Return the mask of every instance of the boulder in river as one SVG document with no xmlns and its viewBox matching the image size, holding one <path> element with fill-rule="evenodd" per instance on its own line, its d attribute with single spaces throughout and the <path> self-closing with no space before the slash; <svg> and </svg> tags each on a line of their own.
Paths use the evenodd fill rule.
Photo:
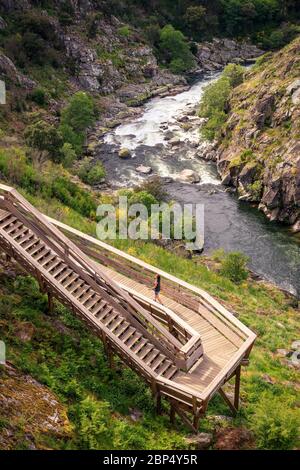
<svg viewBox="0 0 300 470">
<path fill-rule="evenodd" d="M 126 148 L 121 148 L 118 154 L 119 157 L 123 159 L 129 158 L 131 155 L 130 150 Z"/>
<path fill-rule="evenodd" d="M 152 168 L 148 166 L 141 165 L 137 167 L 136 166 L 136 171 L 139 173 L 146 175 L 148 175 L 152 173 Z"/>
<path fill-rule="evenodd" d="M 181 141 L 179 137 L 174 137 L 169 140 L 170 145 L 174 146 L 179 145 Z"/>
<path fill-rule="evenodd" d="M 187 169 L 185 169 L 180 173 L 179 178 L 182 182 L 189 183 L 196 183 L 200 182 L 200 177 L 198 173 L 197 173 L 193 170 Z"/>
</svg>

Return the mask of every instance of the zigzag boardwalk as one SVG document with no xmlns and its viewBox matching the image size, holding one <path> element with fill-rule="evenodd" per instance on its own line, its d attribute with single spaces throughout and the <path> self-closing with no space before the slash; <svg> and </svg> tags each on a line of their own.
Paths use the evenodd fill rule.
<svg viewBox="0 0 300 470">
<path fill-rule="evenodd" d="M 56 221 L 49 221 L 12 188 L 0 184 L 0 247 L 37 279 L 42 290 L 48 293 L 50 309 L 53 296 L 66 305 L 90 327 L 103 341 L 111 362 L 113 353 L 119 355 L 126 364 L 137 372 L 151 386 L 159 412 L 161 397 L 167 398 L 171 404 L 171 420 L 176 412 L 192 430 L 197 431 L 198 421 L 205 411 L 209 401 L 216 392 L 220 393 L 234 413 L 238 407 L 240 372 L 241 365 L 248 356 L 256 336 L 206 293 L 117 250 Z M 159 272 L 164 278 L 164 307 L 151 301 L 152 293 L 148 286 L 154 272 Z M 234 404 L 230 401 L 221 388 L 224 383 L 235 375 L 236 379 Z M 75 243 L 55 227 L 54 223 L 62 228 Z M 192 422 L 188 415 L 194 416 Z"/>
</svg>

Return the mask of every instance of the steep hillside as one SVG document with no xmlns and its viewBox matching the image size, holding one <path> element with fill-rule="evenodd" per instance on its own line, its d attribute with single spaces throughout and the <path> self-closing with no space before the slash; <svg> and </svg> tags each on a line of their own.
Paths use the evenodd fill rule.
<svg viewBox="0 0 300 470">
<path fill-rule="evenodd" d="M 300 145 L 299 141 L 300 133 L 300 37 L 286 47 L 273 55 L 269 53 L 262 57 L 246 76 L 243 84 L 234 89 L 228 103 L 228 111 L 226 123 L 222 131 L 217 156 L 218 167 L 225 184 L 236 186 L 241 199 L 258 202 L 260 207 L 268 216 L 272 220 L 278 220 L 294 226 L 294 231 L 300 231 Z"/>
</svg>

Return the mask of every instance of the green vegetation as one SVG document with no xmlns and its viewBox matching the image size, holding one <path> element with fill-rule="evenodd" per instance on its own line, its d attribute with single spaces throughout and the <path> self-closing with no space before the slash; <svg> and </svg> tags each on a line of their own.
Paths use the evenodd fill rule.
<svg viewBox="0 0 300 470">
<path fill-rule="evenodd" d="M 41 160 L 45 154 L 46 158 L 49 156 L 54 162 L 58 163 L 61 161 L 62 155 L 60 151 L 63 143 L 63 139 L 61 134 L 54 125 L 51 125 L 44 121 L 39 121 L 29 126 L 28 126 L 24 134 L 27 145 L 37 151 Z"/>
<path fill-rule="evenodd" d="M 193 68 L 195 64 L 193 55 L 190 50 L 189 46 L 184 36 L 180 31 L 175 29 L 172 25 L 167 25 L 161 30 L 160 35 L 159 50 L 163 59 L 172 72 L 176 73 L 180 73 L 185 72 Z"/>
<path fill-rule="evenodd" d="M 229 64 L 225 68 L 220 78 L 211 84 L 205 89 L 200 105 L 199 112 L 199 116 L 207 119 L 206 123 L 201 128 L 201 132 L 206 139 L 213 140 L 219 137 L 222 127 L 226 121 L 226 106 L 232 89 L 243 82 L 244 69 L 241 65 Z"/>
<path fill-rule="evenodd" d="M 88 127 L 94 124 L 95 120 L 95 107 L 94 102 L 91 96 L 84 92 L 76 92 L 71 98 L 67 106 L 61 111 L 61 121 L 59 129 L 65 142 L 71 144 L 78 157 L 81 154 L 86 135 L 86 131 Z"/>
<path fill-rule="evenodd" d="M 59 165 L 54 165 L 49 162 L 43 165 L 42 173 L 38 163 L 30 161 L 26 156 L 23 150 L 19 148 L 12 148 L 8 149 L 0 149 L 0 171 L 4 178 L 11 184 L 23 190 L 28 194 L 36 198 L 40 196 L 50 204 L 54 200 L 60 201 L 64 205 L 72 209 L 82 216 L 94 218 L 97 205 L 96 199 L 88 192 L 82 189 L 70 180 L 69 174 Z"/>
<path fill-rule="evenodd" d="M 246 268 L 246 265 L 249 260 L 246 256 L 241 253 L 237 252 L 231 252 L 225 256 L 221 261 L 221 274 L 231 280 L 232 282 L 239 283 L 246 280 L 248 277 L 248 272 Z"/>
<path fill-rule="evenodd" d="M 90 185 L 94 185 L 98 184 L 102 181 L 105 176 L 105 170 L 102 163 L 101 162 L 97 162 L 93 164 L 88 158 L 85 158 L 80 165 L 78 173 L 79 176 L 83 182 Z"/>
</svg>

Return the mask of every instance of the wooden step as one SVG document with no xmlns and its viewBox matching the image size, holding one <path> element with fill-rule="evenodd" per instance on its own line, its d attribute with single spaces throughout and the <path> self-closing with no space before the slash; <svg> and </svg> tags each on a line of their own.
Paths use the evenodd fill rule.
<svg viewBox="0 0 300 470">
<path fill-rule="evenodd" d="M 104 300 L 101 300 L 99 303 L 94 306 L 90 308 L 91 313 L 95 316 L 98 317 L 98 316 L 101 312 L 104 307 L 105 307 L 106 303 Z"/>
<path fill-rule="evenodd" d="M 110 321 L 109 327 L 110 331 L 114 332 L 114 330 L 118 328 L 123 321 L 124 323 L 124 319 L 119 315 L 111 322 Z"/>
<path fill-rule="evenodd" d="M 124 322 L 116 328 L 113 332 L 117 337 L 121 336 L 127 329 L 129 325 L 128 322 L 124 321 L 126 322 L 122 321 Z"/>
<path fill-rule="evenodd" d="M 158 350 L 154 348 L 147 356 L 148 357 L 144 357 L 144 362 L 151 367 L 151 364 L 159 354 L 159 350 Z"/>
<path fill-rule="evenodd" d="M 17 221 L 15 222 L 5 230 L 8 235 L 11 236 L 12 236 L 13 233 L 17 231 L 22 227 L 23 227 L 23 223 L 19 221 Z"/>
<path fill-rule="evenodd" d="M 36 254 L 36 256 L 34 256 L 35 260 L 38 262 L 44 258 L 48 255 L 49 255 L 50 251 L 50 249 L 46 247 L 44 249 Z"/>
<path fill-rule="evenodd" d="M 136 331 L 133 336 L 132 335 L 128 341 L 127 339 L 127 344 L 125 345 L 129 348 L 132 348 L 136 343 L 142 336 L 142 334 Z"/>
<path fill-rule="evenodd" d="M 37 239 L 36 243 L 29 248 L 26 249 L 27 253 L 31 256 L 32 256 L 43 248 L 45 247 L 44 243 L 43 243 Z"/>
<path fill-rule="evenodd" d="M 79 277 L 80 276 L 76 273 L 74 273 L 71 275 L 61 283 L 64 287 L 66 289 L 68 289 L 71 284 L 73 284 Z"/>
<path fill-rule="evenodd" d="M 73 270 L 69 268 L 68 268 L 56 277 L 56 281 L 61 283 L 62 284 L 64 280 L 70 276 L 73 272 Z"/>
<path fill-rule="evenodd" d="M 177 367 L 172 364 L 168 369 L 164 372 L 163 377 L 168 378 L 166 379 L 170 380 L 176 375 L 178 371 Z"/>
<path fill-rule="evenodd" d="M 75 284 L 70 285 L 68 289 L 68 292 L 72 295 L 80 288 L 84 285 L 84 281 L 80 278 L 73 283 Z"/>
<path fill-rule="evenodd" d="M 110 324 L 117 319 L 118 319 L 118 314 L 113 311 L 112 307 L 108 306 L 106 308 L 101 316 L 101 319 L 99 316 L 99 318 L 104 325 L 108 328 L 109 328 Z"/>
<path fill-rule="evenodd" d="M 29 229 L 23 225 L 22 226 L 19 230 L 18 230 L 12 235 L 11 235 L 13 239 L 19 243 L 21 238 L 24 238 L 25 234 L 27 234 L 29 233 Z"/>
<path fill-rule="evenodd" d="M 53 252 L 50 251 L 49 255 L 42 260 L 40 261 L 40 265 L 46 269 L 47 269 L 54 260 L 56 260 L 57 257 L 56 256 Z"/>
<path fill-rule="evenodd" d="M 119 338 L 122 342 L 126 343 L 129 339 L 136 331 L 134 327 L 129 326 L 128 330 L 127 330 L 120 335 Z"/>
<path fill-rule="evenodd" d="M 151 365 L 151 369 L 155 371 L 155 369 L 159 367 L 161 365 L 165 358 L 162 354 L 159 354 L 159 357 L 156 358 Z"/>
<path fill-rule="evenodd" d="M 26 240 L 20 242 L 20 246 L 26 251 L 30 249 L 32 246 L 38 242 L 38 239 L 33 235 L 34 236 L 30 237 L 28 241 L 24 241 Z"/>
<path fill-rule="evenodd" d="M 81 287 L 76 289 L 72 294 L 77 299 L 78 299 L 86 292 L 89 287 L 85 282 Z"/>
<path fill-rule="evenodd" d="M 96 295 L 95 291 L 93 289 L 89 289 L 79 300 L 84 306 L 86 302 L 91 299 Z"/>
<path fill-rule="evenodd" d="M 163 375 L 163 374 L 172 364 L 172 362 L 166 359 L 160 366 L 155 369 L 155 373 L 157 373 L 159 375 Z"/>
<path fill-rule="evenodd" d="M 66 266 L 63 262 L 59 262 L 61 263 L 53 270 L 51 270 L 50 274 L 55 278 L 61 274 L 66 268 Z"/>
<path fill-rule="evenodd" d="M 4 230 L 11 224 L 18 219 L 12 215 L 10 213 L 8 217 L 6 217 L 2 222 L 1 220 L 0 228 Z"/>
<path fill-rule="evenodd" d="M 144 338 L 142 338 L 138 343 L 131 348 L 131 349 L 136 355 L 148 342 L 148 340 Z"/>
<path fill-rule="evenodd" d="M 147 346 L 143 348 L 137 353 L 139 358 L 142 360 L 153 350 L 154 346 L 152 344 L 148 344 Z"/>
<path fill-rule="evenodd" d="M 87 308 L 89 310 L 93 308 L 99 301 L 101 299 L 99 295 L 98 294 L 94 294 L 96 295 L 94 296 L 90 299 L 84 303 L 85 308 Z"/>
</svg>

